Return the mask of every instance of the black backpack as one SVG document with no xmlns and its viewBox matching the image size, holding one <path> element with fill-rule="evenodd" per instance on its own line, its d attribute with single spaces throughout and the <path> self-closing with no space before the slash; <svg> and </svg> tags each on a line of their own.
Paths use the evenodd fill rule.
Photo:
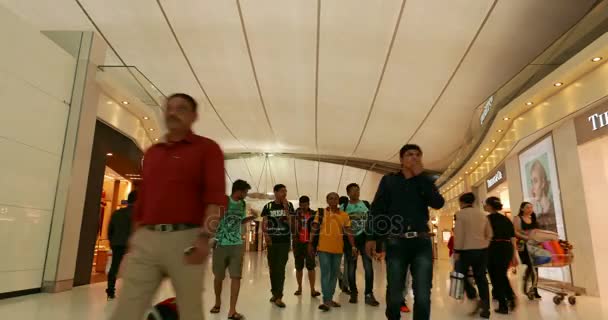
<svg viewBox="0 0 608 320">
<path fill-rule="evenodd" d="M 318 247 L 320 235 L 321 226 L 323 222 L 324 214 L 324 209 L 322 208 L 318 208 L 316 215 L 317 217 L 318 215 L 318 224 L 316 228 L 312 228 L 312 226 L 310 230 L 313 230 L 314 234 L 314 236 L 312 240 L 312 244 L 315 249 Z M 314 221 L 314 218 L 311 224 L 311 226 Z"/>
</svg>

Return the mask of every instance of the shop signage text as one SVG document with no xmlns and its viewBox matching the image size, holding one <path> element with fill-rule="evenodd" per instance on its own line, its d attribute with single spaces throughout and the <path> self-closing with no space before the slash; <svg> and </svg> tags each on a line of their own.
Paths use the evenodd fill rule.
<svg viewBox="0 0 608 320">
<path fill-rule="evenodd" d="M 492 171 L 486 180 L 486 188 L 488 192 L 489 192 L 506 180 L 507 176 L 506 171 L 504 164 L 500 166 L 494 171 L 493 172 Z"/>
<path fill-rule="evenodd" d="M 485 120 L 488 115 L 491 108 L 494 100 L 494 96 L 491 96 L 486 102 L 483 108 L 483 110 L 480 117 L 480 123 L 482 126 Z"/>
<path fill-rule="evenodd" d="M 608 134 L 608 103 L 604 103 L 583 113 L 574 120 L 577 138 L 577 141 L 579 145 L 602 136 Z"/>
<path fill-rule="evenodd" d="M 592 130 L 594 131 L 604 127 L 608 124 L 608 112 L 605 112 L 600 114 L 596 113 L 588 117 L 588 121 L 592 124 Z"/>
<path fill-rule="evenodd" d="M 495 175 L 491 178 L 486 181 L 487 185 L 488 190 L 489 189 L 495 185 L 503 179 L 503 175 L 501 171 L 497 171 Z"/>
</svg>

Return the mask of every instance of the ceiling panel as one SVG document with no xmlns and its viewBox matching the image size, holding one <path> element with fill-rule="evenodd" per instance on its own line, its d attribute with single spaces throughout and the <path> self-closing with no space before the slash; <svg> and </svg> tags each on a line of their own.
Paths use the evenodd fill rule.
<svg viewBox="0 0 608 320">
<path fill-rule="evenodd" d="M 295 171 L 297 179 L 298 190 L 300 195 L 306 195 L 310 197 L 312 202 L 317 201 L 317 181 L 318 169 L 319 162 L 305 160 L 295 159 Z"/>
<path fill-rule="evenodd" d="M 298 188 L 296 184 L 295 174 L 294 167 L 294 159 L 289 158 L 277 157 L 270 157 L 269 159 L 270 169 L 274 177 L 277 184 L 284 184 L 287 188 L 290 198 L 295 199 L 299 198 Z"/>
<path fill-rule="evenodd" d="M 222 125 L 217 116 L 206 102 L 204 96 L 177 45 L 168 27 L 156 2 L 141 0 L 132 0 L 128 1 L 114 0 L 101 1 L 82 0 L 83 6 L 127 64 L 136 66 L 164 93 L 184 92 L 193 95 L 201 104 L 200 119 L 196 126 L 196 131 L 220 142 L 225 151 L 235 150 L 243 150 L 242 145 L 232 137 L 228 130 Z"/>
<path fill-rule="evenodd" d="M 367 127 L 355 156 L 385 160 L 394 154 L 395 146 L 403 144 L 414 133 L 417 124 L 421 122 L 439 95 L 461 59 L 492 4 L 493 0 L 474 1 L 464 0 L 449 1 L 437 0 L 409 0 L 406 4 L 404 14 L 379 93 Z M 428 19 L 430 14 L 434 15 L 432 19 Z M 461 130 L 467 130 L 464 126 Z"/>
<path fill-rule="evenodd" d="M 338 189 L 338 193 L 341 195 L 346 195 L 346 187 L 351 183 L 356 183 L 360 185 L 363 181 L 366 171 L 361 169 L 348 166 L 344 166 L 341 176 L 340 183 Z"/>
<path fill-rule="evenodd" d="M 262 156 L 257 157 L 245 158 L 243 161 L 246 166 L 247 170 L 251 172 L 252 179 L 252 183 L 250 183 L 254 191 L 263 192 L 268 192 L 263 189 L 263 184 L 262 184 L 264 172 L 267 170 L 266 165 L 266 158 Z"/>
<path fill-rule="evenodd" d="M 22 17 L 27 21 L 41 30 L 55 30 L 78 31 L 91 31 L 95 30 L 86 17 L 81 11 L 76 1 L 72 0 L 36 1 L 13 0 L 0 0 L 0 4 Z"/>
<path fill-rule="evenodd" d="M 163 6 L 172 25 L 195 71 L 220 115 L 239 140 L 251 149 L 263 151 L 272 151 L 276 149 L 276 142 L 269 126 L 257 91 L 252 68 L 249 58 L 236 3 L 235 1 L 191 0 L 182 0 L 180 1 L 162 1 Z"/>
<path fill-rule="evenodd" d="M 366 175 L 364 180 L 361 185 L 361 199 L 367 200 L 371 202 L 373 201 L 381 179 L 383 175 L 375 172 L 368 171 Z"/>
<path fill-rule="evenodd" d="M 306 153 L 315 153 L 315 115 L 314 111 L 315 95 L 316 28 L 317 12 L 317 2 L 312 1 L 240 0 L 246 28 L 261 90 L 271 123 L 279 141 L 276 151 Z"/>
<path fill-rule="evenodd" d="M 320 164 L 319 173 L 318 200 L 322 202 L 326 200 L 326 195 L 330 192 L 338 192 L 340 177 L 343 167 L 343 165 L 332 164 L 330 163 L 321 162 Z"/>
<path fill-rule="evenodd" d="M 257 191 L 253 182 L 254 180 L 250 175 L 247 165 L 244 159 L 240 158 L 241 159 L 234 159 L 225 161 L 225 169 L 231 178 L 233 182 L 239 179 L 247 181 L 255 189 L 251 191 Z"/>
<path fill-rule="evenodd" d="M 477 106 L 522 69 L 582 17 L 592 4 L 593 0 L 572 1 L 568 0 L 556 0 L 550 2 L 550 11 L 546 1 L 512 0 L 508 1 L 499 1 L 488 21 L 441 100 L 417 134 L 411 140 L 423 146 L 427 163 L 431 169 L 443 169 L 437 164 L 445 163 L 445 158 L 463 144 L 467 127 L 474 113 L 473 108 Z M 394 152 L 400 147 L 396 145 Z"/>
<path fill-rule="evenodd" d="M 367 116 L 381 72 L 399 13 L 402 1 L 396 0 L 334 0 L 321 2 L 320 39 L 319 52 L 318 133 L 319 153 L 339 155 L 350 155 L 353 151 Z"/>
</svg>

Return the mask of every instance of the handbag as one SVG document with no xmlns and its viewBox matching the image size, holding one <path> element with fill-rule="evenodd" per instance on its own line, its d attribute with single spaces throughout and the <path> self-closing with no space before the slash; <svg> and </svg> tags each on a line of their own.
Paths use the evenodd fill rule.
<svg viewBox="0 0 608 320">
<path fill-rule="evenodd" d="M 551 262 L 552 256 L 551 252 L 540 247 L 535 245 L 528 245 L 528 250 L 530 255 L 532 259 L 533 265 L 539 265 L 546 264 L 550 262 Z"/>
<path fill-rule="evenodd" d="M 461 273 L 455 271 L 450 273 L 450 281 L 449 296 L 455 299 L 460 300 L 464 299 L 464 287 L 465 275 Z"/>
</svg>

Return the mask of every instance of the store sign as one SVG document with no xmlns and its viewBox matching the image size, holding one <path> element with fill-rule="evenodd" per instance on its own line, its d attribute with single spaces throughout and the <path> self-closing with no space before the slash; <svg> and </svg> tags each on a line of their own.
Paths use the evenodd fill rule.
<svg viewBox="0 0 608 320">
<path fill-rule="evenodd" d="M 501 165 L 498 169 L 491 173 L 486 180 L 486 184 L 487 192 L 489 192 L 506 180 L 506 171 L 504 165 Z"/>
<path fill-rule="evenodd" d="M 575 119 L 575 126 L 577 138 L 577 141 L 579 145 L 604 135 L 608 133 L 608 103 L 605 103 L 584 113 Z"/>
<path fill-rule="evenodd" d="M 480 125 L 484 125 L 483 124 L 488 115 L 493 104 L 494 98 L 494 96 L 491 96 L 486 102 L 483 108 L 483 110 L 480 117 Z"/>
</svg>

